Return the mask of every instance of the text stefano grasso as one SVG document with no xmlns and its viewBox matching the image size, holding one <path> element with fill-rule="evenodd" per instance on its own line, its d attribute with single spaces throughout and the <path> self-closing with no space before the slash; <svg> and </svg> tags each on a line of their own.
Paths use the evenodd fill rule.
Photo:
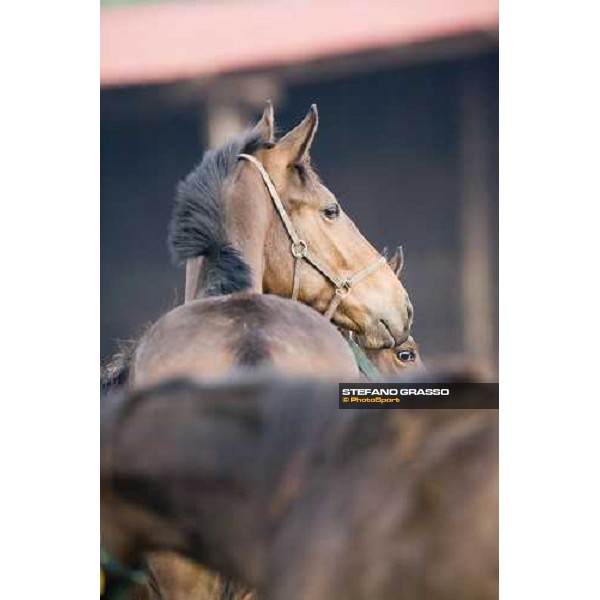
<svg viewBox="0 0 600 600">
<path fill-rule="evenodd" d="M 342 394 L 346 396 L 351 395 L 374 396 L 385 396 L 410 395 L 449 395 L 451 391 L 447 388 L 365 388 L 342 388 Z"/>
</svg>

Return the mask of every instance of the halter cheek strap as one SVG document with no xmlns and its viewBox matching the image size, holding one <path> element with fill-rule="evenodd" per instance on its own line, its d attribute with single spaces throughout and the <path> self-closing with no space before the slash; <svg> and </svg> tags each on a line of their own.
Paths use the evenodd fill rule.
<svg viewBox="0 0 600 600">
<path fill-rule="evenodd" d="M 299 266 L 302 259 L 306 262 L 333 285 L 335 292 L 324 315 L 328 320 L 332 318 L 342 301 L 350 293 L 351 288 L 370 275 L 386 263 L 385 257 L 381 256 L 376 261 L 349 277 L 336 277 L 315 258 L 310 250 L 306 241 L 301 238 L 293 224 L 271 179 L 261 162 L 252 155 L 244 154 L 239 154 L 238 158 L 248 161 L 258 170 L 273 202 L 275 208 L 291 241 L 291 253 L 294 259 L 291 299 L 297 300 L 300 288 L 300 271 Z"/>
</svg>

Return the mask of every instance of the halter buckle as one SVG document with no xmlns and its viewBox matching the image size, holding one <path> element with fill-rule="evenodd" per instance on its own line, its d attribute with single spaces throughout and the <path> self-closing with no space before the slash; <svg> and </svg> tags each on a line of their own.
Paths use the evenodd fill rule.
<svg viewBox="0 0 600 600">
<path fill-rule="evenodd" d="M 291 251 L 292 255 L 296 258 L 305 258 L 307 251 L 307 243 L 303 240 L 298 240 L 297 243 L 292 242 L 291 247 Z"/>
</svg>

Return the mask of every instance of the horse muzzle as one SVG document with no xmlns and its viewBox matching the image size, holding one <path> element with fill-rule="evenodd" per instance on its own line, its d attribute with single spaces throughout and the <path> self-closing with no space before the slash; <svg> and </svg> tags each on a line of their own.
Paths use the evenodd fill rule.
<svg viewBox="0 0 600 600">
<path fill-rule="evenodd" d="M 358 333 L 358 340 L 361 346 L 368 349 L 375 349 L 392 348 L 405 342 L 410 335 L 410 328 L 408 323 L 408 319 L 404 320 L 391 319 L 388 317 L 373 318 L 371 323 Z"/>
</svg>

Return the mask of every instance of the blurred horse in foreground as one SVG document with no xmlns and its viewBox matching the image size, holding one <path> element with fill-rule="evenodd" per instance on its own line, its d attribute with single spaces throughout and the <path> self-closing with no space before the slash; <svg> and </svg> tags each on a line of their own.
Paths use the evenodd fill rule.
<svg viewBox="0 0 600 600">
<path fill-rule="evenodd" d="M 498 415 L 496 410 L 338 410 L 337 386 L 315 382 L 285 382 L 268 377 L 246 376 L 226 384 L 203 385 L 178 379 L 144 390 L 105 399 L 102 405 L 102 543 L 111 554 L 130 567 L 139 563 L 146 552 L 172 550 L 257 590 L 264 600 L 323 600 L 332 598 L 386 600 L 487 600 L 498 596 Z M 465 387 L 464 394 L 488 394 L 484 385 L 475 390 Z"/>
</svg>

